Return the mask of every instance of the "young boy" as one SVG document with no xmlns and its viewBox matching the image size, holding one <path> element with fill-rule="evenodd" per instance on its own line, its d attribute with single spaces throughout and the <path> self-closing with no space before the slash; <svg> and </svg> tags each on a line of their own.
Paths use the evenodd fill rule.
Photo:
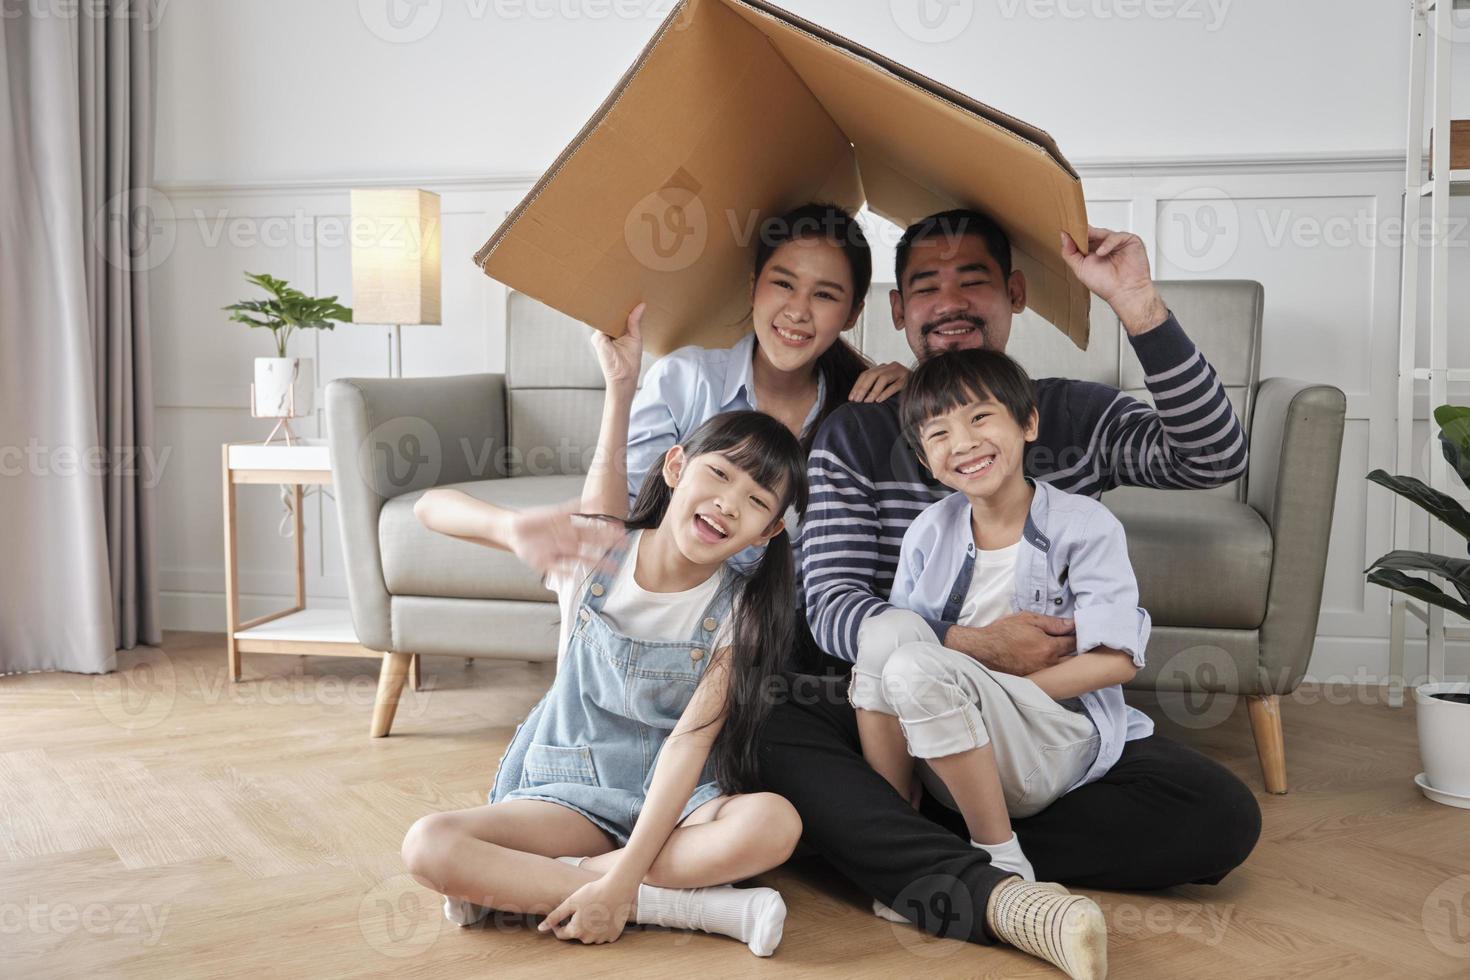
<svg viewBox="0 0 1470 980">
<path fill-rule="evenodd" d="M 850 691 L 865 757 L 905 798 L 914 799 L 913 758 L 923 759 L 943 784 L 929 787 L 962 813 L 974 845 L 989 852 L 993 864 L 1033 882 L 1036 877 L 1010 825 L 1010 817 L 1030 817 L 1070 790 L 1102 777 L 1120 756 L 1125 741 L 1152 733 L 1152 721 L 1124 703 L 1121 687 L 1143 664 L 1151 619 L 1141 607 L 1121 525 L 1102 503 L 1025 478 L 1022 457 L 1038 431 L 1034 387 L 1023 369 L 1002 352 L 967 350 L 934 355 L 919 366 L 905 388 L 899 415 L 904 436 L 927 468 L 955 493 L 923 510 L 903 538 L 890 609 L 863 623 Z M 980 628 L 1003 616 L 1026 611 L 1073 620 L 1078 655 L 1024 677 L 1001 673 L 941 644 L 940 621 Z"/>
</svg>

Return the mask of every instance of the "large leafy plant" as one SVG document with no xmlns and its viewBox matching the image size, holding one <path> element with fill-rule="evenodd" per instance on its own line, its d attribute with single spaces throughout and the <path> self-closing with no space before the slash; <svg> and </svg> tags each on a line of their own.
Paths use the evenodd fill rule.
<svg viewBox="0 0 1470 980">
<path fill-rule="evenodd" d="M 296 329 L 334 329 L 335 322 L 352 322 L 352 310 L 339 304 L 336 296 L 320 298 L 310 296 L 267 274 L 249 274 L 244 274 L 248 282 L 260 287 L 270 294 L 269 299 L 241 301 L 222 308 L 232 313 L 230 320 L 245 323 L 254 328 L 263 328 L 271 330 L 279 357 L 286 358 L 286 346 L 290 336 Z"/>
<path fill-rule="evenodd" d="M 1396 549 L 1380 557 L 1367 570 L 1368 581 L 1470 618 L 1470 559 Z M 1411 477 L 1390 475 L 1380 469 L 1371 472 L 1366 479 L 1389 489 L 1415 503 L 1463 537 L 1470 541 L 1470 513 L 1453 498 Z M 1440 429 L 1441 450 L 1451 467 L 1466 486 L 1470 488 L 1470 407 L 1440 406 L 1433 415 Z M 1458 595 L 1444 590 L 1430 578 L 1409 573 L 1434 573 L 1447 580 Z"/>
</svg>

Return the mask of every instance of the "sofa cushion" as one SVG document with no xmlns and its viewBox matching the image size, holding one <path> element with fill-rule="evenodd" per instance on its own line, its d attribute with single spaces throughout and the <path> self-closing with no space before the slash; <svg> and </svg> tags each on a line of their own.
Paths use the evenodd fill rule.
<svg viewBox="0 0 1470 980">
<path fill-rule="evenodd" d="M 412 510 L 423 491 L 400 495 L 385 503 L 379 516 L 379 535 L 385 586 L 395 596 L 426 596 L 471 599 L 502 599 L 553 602 L 555 595 L 541 585 L 540 577 L 509 553 L 476 545 L 427 530 L 415 517 Z M 581 476 L 542 476 L 485 480 L 448 484 L 443 488 L 459 490 L 483 500 L 518 510 L 570 500 L 579 495 L 584 481 Z"/>
<path fill-rule="evenodd" d="M 1102 501 L 1117 515 L 1126 530 L 1129 552 L 1140 587 L 1140 600 L 1156 625 L 1250 629 L 1260 626 L 1265 616 L 1273 550 L 1271 531 L 1259 514 L 1248 505 L 1228 498 L 1199 492 L 1122 488 L 1105 494 Z"/>
</svg>

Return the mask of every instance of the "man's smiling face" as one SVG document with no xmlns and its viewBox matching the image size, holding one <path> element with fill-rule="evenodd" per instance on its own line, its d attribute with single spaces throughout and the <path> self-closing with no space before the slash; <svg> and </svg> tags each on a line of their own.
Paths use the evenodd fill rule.
<svg viewBox="0 0 1470 980">
<path fill-rule="evenodd" d="M 922 359 L 937 351 L 982 348 L 1005 352 L 1014 315 L 1025 309 L 1026 289 L 1023 273 L 1014 269 L 1007 277 L 979 234 L 940 234 L 913 243 L 900 286 L 889 294 L 895 328 L 903 331 L 915 356 Z"/>
</svg>

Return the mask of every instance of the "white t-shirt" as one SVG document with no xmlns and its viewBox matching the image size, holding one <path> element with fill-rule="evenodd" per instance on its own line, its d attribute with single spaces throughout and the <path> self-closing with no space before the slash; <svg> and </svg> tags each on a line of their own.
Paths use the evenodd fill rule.
<svg viewBox="0 0 1470 980">
<path fill-rule="evenodd" d="M 650 592 L 639 585 L 634 574 L 637 552 L 642 536 L 642 530 L 633 532 L 624 561 L 611 582 L 601 608 L 601 616 L 616 632 L 635 639 L 680 642 L 705 634 L 702 628 L 705 611 L 724 577 L 718 572 L 692 589 L 672 593 Z M 591 563 L 580 563 L 567 575 L 547 574 L 544 585 L 557 594 L 561 616 L 558 651 L 558 664 L 565 651 L 592 569 Z M 718 625 L 709 649 L 714 650 L 730 642 L 732 616 L 726 615 Z"/>
<path fill-rule="evenodd" d="M 994 550 L 977 549 L 974 573 L 957 621 L 959 625 L 970 627 L 985 627 L 1012 612 L 1016 564 L 1021 544 L 1019 539 L 1014 545 Z"/>
</svg>

